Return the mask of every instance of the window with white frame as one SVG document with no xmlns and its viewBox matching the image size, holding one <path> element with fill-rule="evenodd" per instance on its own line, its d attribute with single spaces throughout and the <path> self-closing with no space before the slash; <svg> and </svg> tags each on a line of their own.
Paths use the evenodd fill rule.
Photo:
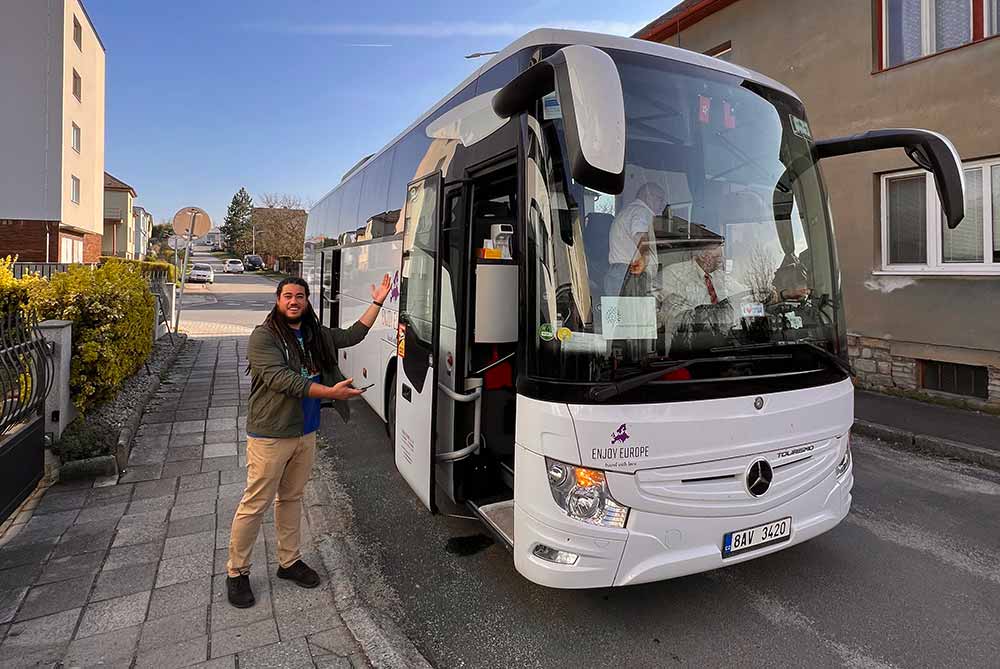
<svg viewBox="0 0 1000 669">
<path fill-rule="evenodd" d="M 80 201 L 81 186 L 79 178 L 71 175 L 71 201 L 79 205 Z"/>
<path fill-rule="evenodd" d="M 965 218 L 954 230 L 949 229 L 944 219 L 937 193 L 934 177 L 921 169 L 885 175 L 881 178 L 882 198 L 882 266 L 885 271 L 940 274 L 987 273 L 1000 273 L 1000 159 L 965 163 Z"/>
<path fill-rule="evenodd" d="M 973 3 L 984 2 L 995 3 L 999 0 L 881 0 L 883 4 L 883 61 L 886 67 L 892 67 L 925 56 L 972 42 Z"/>
<path fill-rule="evenodd" d="M 988 9 L 987 13 L 988 17 L 988 35 L 996 35 L 1000 34 L 1000 0 L 987 0 L 988 4 Z"/>
<path fill-rule="evenodd" d="M 76 124 L 72 122 L 71 137 L 71 143 L 73 149 L 79 154 L 81 150 L 81 131 L 80 127 Z"/>
</svg>

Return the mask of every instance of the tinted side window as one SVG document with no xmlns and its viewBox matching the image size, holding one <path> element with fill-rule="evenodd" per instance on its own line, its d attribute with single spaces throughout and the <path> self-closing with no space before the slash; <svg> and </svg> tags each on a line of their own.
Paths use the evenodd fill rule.
<svg viewBox="0 0 1000 669">
<path fill-rule="evenodd" d="M 363 171 L 354 175 L 340 190 L 342 197 L 339 220 L 340 221 L 339 232 L 351 231 L 357 228 L 364 221 L 359 221 L 358 213 L 363 181 L 365 175 Z"/>
<path fill-rule="evenodd" d="M 476 88 L 476 95 L 500 88 L 508 83 L 520 72 L 527 68 L 530 58 L 532 49 L 525 49 L 498 63 L 481 75 L 477 81 Z"/>
<path fill-rule="evenodd" d="M 393 156 L 395 149 L 390 149 L 379 156 L 364 169 L 365 176 L 362 190 L 358 215 L 359 220 L 364 223 L 373 217 L 386 212 L 386 200 Z"/>
</svg>

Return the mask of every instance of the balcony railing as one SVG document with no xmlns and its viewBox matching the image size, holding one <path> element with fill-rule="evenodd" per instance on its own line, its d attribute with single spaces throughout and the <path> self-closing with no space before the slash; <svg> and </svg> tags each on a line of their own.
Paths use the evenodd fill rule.
<svg viewBox="0 0 1000 669">
<path fill-rule="evenodd" d="M 123 212 L 122 208 L 106 207 L 104 213 L 104 219 L 113 219 L 122 220 L 124 219 Z"/>
</svg>

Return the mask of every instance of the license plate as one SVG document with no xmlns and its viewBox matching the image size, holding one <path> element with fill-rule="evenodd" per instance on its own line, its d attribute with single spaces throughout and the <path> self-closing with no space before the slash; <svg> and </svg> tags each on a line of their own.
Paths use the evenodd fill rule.
<svg viewBox="0 0 1000 669">
<path fill-rule="evenodd" d="M 723 540 L 722 557 L 729 557 L 749 551 L 789 540 L 791 532 L 791 516 L 745 529 L 726 533 Z"/>
</svg>

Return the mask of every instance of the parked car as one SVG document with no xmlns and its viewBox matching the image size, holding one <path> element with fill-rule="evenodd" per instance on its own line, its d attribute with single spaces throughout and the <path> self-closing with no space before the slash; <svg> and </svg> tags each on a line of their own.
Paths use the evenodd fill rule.
<svg viewBox="0 0 1000 669">
<path fill-rule="evenodd" d="M 214 270 L 211 265 L 205 264 L 194 264 L 191 269 L 188 275 L 188 282 L 214 283 Z"/>
<path fill-rule="evenodd" d="M 263 269 L 264 265 L 262 258 L 258 255 L 252 254 L 244 255 L 243 263 L 247 270 L 251 271 L 255 271 Z"/>
<path fill-rule="evenodd" d="M 245 268 L 243 263 L 237 259 L 229 259 L 225 261 L 223 268 L 225 273 L 243 273 Z"/>
</svg>

